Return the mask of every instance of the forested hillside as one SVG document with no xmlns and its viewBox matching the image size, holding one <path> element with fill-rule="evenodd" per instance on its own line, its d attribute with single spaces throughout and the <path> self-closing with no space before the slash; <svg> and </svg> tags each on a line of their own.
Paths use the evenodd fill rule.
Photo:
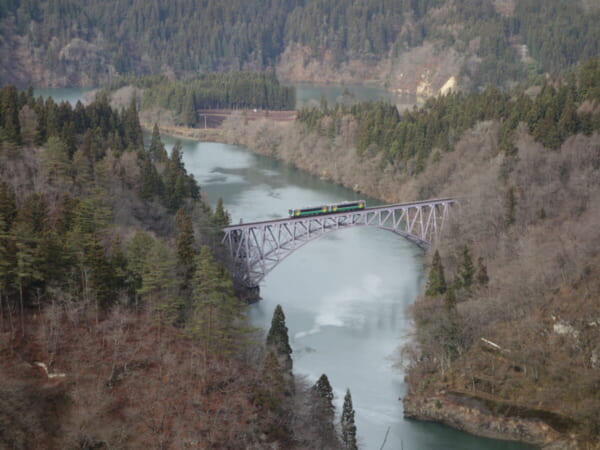
<svg viewBox="0 0 600 450">
<path fill-rule="evenodd" d="M 415 331 L 402 359 L 408 371 L 409 393 L 403 400 L 407 417 L 438 421 L 482 435 L 541 444 L 572 440 L 573 448 L 597 448 L 600 443 L 600 396 L 600 302 L 600 233 L 600 61 L 595 58 L 565 77 L 549 79 L 534 87 L 503 92 L 493 88 L 473 94 L 452 94 L 429 100 L 422 109 L 399 113 L 394 106 L 378 102 L 299 112 L 297 124 L 247 123 L 233 116 L 225 125 L 230 140 L 391 203 L 441 197 L 456 197 L 461 201 L 437 246 L 428 253 L 429 274 L 425 292 L 411 308 Z"/>
<path fill-rule="evenodd" d="M 135 103 L 117 113 L 103 97 L 88 105 L 59 103 L 7 86 L 0 90 L 0 448 L 118 448 L 239 447 L 283 446 L 303 448 L 337 448 L 339 444 L 334 425 L 332 393 L 320 386 L 308 387 L 293 376 L 285 318 L 280 310 L 265 346 L 259 333 L 248 326 L 239 287 L 235 288 L 220 244 L 221 228 L 230 220 L 220 201 L 213 212 L 202 198 L 200 187 L 184 167 L 179 143 L 167 154 L 156 127 L 146 149 Z"/>
<path fill-rule="evenodd" d="M 231 72 L 205 74 L 180 81 L 170 80 L 165 76 L 129 76 L 121 78 L 103 90 L 110 96 L 123 87 L 127 90 L 131 87 L 136 88 L 141 94 L 141 111 L 156 110 L 169 112 L 182 125 L 193 127 L 198 123 L 198 110 L 217 109 L 235 109 L 288 110 L 295 109 L 296 100 L 294 87 L 281 85 L 274 72 Z"/>
<path fill-rule="evenodd" d="M 339 135 L 345 117 L 352 116 L 358 128 L 354 142 L 359 156 L 382 154 L 383 161 L 398 168 L 408 167 L 408 171 L 418 173 L 424 170 L 430 155 L 439 160 L 441 153 L 451 151 L 462 134 L 480 121 L 502 121 L 499 148 L 509 153 L 514 152 L 514 134 L 519 124 L 525 123 L 529 132 L 539 142 L 551 149 L 558 149 L 567 137 L 579 133 L 590 135 L 595 131 L 600 131 L 600 113 L 593 107 L 600 99 L 600 74 L 599 59 L 585 63 L 576 80 L 573 76 L 568 81 L 546 82 L 531 91 L 539 90 L 539 94 L 533 96 L 526 91 L 503 92 L 492 86 L 479 93 L 453 93 L 428 100 L 421 108 L 399 114 L 395 105 L 379 102 L 360 103 L 349 107 L 340 104 L 322 109 L 306 108 L 298 112 L 298 121 L 305 124 L 309 130 L 333 137 Z"/>
<path fill-rule="evenodd" d="M 1 0 L 0 5 L 0 53 L 6 63 L 0 70 L 0 81 L 41 86 L 96 86 L 107 83 L 124 74 L 162 74 L 182 76 L 212 71 L 277 69 L 289 78 L 322 81 L 350 80 L 358 83 L 368 79 L 391 88 L 415 90 L 419 82 L 433 82 L 437 75 L 460 77 L 460 85 L 471 88 L 484 87 L 489 83 L 506 84 L 545 72 L 562 73 L 578 62 L 599 54 L 600 32 L 597 27 L 600 11 L 591 2 L 560 0 L 372 0 L 364 1 L 348 0 L 329 2 L 318 0 L 270 1 L 179 0 L 170 2 L 72 0 Z M 449 72 L 439 65 L 443 62 L 457 67 Z"/>
</svg>

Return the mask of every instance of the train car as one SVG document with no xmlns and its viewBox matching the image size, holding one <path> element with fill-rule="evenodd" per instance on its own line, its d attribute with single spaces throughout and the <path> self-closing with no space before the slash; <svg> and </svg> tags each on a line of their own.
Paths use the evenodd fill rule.
<svg viewBox="0 0 600 450">
<path fill-rule="evenodd" d="M 289 209 L 289 217 L 299 217 L 319 215 L 323 215 L 333 213 L 364 209 L 366 206 L 366 202 L 362 199 L 357 201 L 348 201 L 330 205 L 324 205 L 313 207 L 307 207 L 296 209 Z"/>
<path fill-rule="evenodd" d="M 329 205 L 322 205 L 324 206 L 312 207 L 307 207 L 296 209 L 289 209 L 289 217 L 299 217 L 317 215 L 327 214 L 329 211 Z"/>
<path fill-rule="evenodd" d="M 340 203 L 331 206 L 330 212 L 341 212 L 355 210 L 360 210 L 366 208 L 366 202 L 363 200 L 359 200 L 357 201 L 348 201 Z"/>
</svg>

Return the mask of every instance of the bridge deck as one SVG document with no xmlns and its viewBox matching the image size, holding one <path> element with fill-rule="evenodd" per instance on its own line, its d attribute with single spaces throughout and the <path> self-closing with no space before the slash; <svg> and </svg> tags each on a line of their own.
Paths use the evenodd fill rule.
<svg viewBox="0 0 600 450">
<path fill-rule="evenodd" d="M 249 227 L 270 224 L 282 223 L 290 221 L 311 219 L 314 218 L 327 217 L 344 216 L 350 213 L 375 212 L 392 208 L 401 207 L 409 207 L 414 206 L 416 207 L 425 206 L 429 204 L 436 204 L 442 202 L 456 202 L 456 198 L 443 198 L 424 201 L 417 201 L 404 203 L 388 204 L 350 211 L 334 212 L 322 214 L 317 214 L 309 216 L 291 217 L 284 217 L 276 219 L 244 223 L 223 227 L 222 230 L 226 232 L 232 230 L 238 229 L 241 227 Z"/>
</svg>

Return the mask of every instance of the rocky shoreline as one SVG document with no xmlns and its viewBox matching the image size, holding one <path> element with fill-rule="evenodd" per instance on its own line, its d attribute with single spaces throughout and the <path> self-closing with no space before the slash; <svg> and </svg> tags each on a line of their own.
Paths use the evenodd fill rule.
<svg viewBox="0 0 600 450">
<path fill-rule="evenodd" d="M 535 411 L 518 407 L 507 403 L 503 405 L 504 414 L 493 411 L 484 399 L 468 395 L 443 391 L 430 395 L 410 394 L 403 398 L 404 416 L 409 419 L 436 422 L 479 436 L 496 439 L 521 442 L 537 446 L 546 449 L 573 449 L 578 448 L 576 442 L 564 439 L 565 434 L 558 431 L 536 415 L 549 414 L 543 411 Z M 569 427 L 568 419 L 554 416 L 555 420 L 562 421 L 562 425 Z M 528 415 L 532 417 L 523 417 Z"/>
</svg>

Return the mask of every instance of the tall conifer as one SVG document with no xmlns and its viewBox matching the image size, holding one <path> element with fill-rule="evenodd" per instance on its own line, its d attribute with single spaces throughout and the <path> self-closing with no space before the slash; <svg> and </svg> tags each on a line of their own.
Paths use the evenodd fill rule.
<svg viewBox="0 0 600 450">
<path fill-rule="evenodd" d="M 430 268 L 428 280 L 426 289 L 425 294 L 427 296 L 434 296 L 445 293 L 447 287 L 445 279 L 443 266 L 441 260 L 441 258 L 438 251 L 436 250 L 433 257 L 432 264 Z"/>
<path fill-rule="evenodd" d="M 165 162 L 168 158 L 167 152 L 161 139 L 159 129 L 157 124 L 155 122 L 153 129 L 150 146 L 148 151 L 150 158 L 153 162 Z"/>
<path fill-rule="evenodd" d="M 333 403 L 334 396 L 333 391 L 327 376 L 323 373 L 312 388 L 313 408 L 313 415 L 317 425 L 317 429 L 320 436 L 323 441 L 331 446 L 338 446 L 339 442 L 335 432 L 334 424 L 335 412 L 335 407 Z"/>
<path fill-rule="evenodd" d="M 10 85 L 4 87 L 0 92 L 0 108 L 1 112 L 0 117 L 2 120 L 0 126 L 4 128 L 4 132 L 8 141 L 17 144 L 21 144 L 22 140 L 19 118 L 19 113 L 18 94 L 15 86 Z"/>
<path fill-rule="evenodd" d="M 71 162 L 69 158 L 69 153 L 67 145 L 59 138 L 55 136 L 48 138 L 44 155 L 44 168 L 47 174 L 48 178 L 52 181 L 60 183 L 66 181 L 70 178 Z"/>
<path fill-rule="evenodd" d="M 235 322 L 243 319 L 245 308 L 244 304 L 234 296 L 232 281 L 214 259 L 209 247 L 203 245 L 196 259 L 196 270 L 194 276 L 192 319 L 189 324 L 190 333 L 202 343 L 204 351 L 205 363 L 209 354 L 213 353 L 229 354 L 239 343 L 236 339 L 239 333 L 239 328 L 235 326 Z"/>
<path fill-rule="evenodd" d="M 274 311 L 270 328 L 268 332 L 266 341 L 267 345 L 275 350 L 280 359 L 284 361 L 284 368 L 291 372 L 293 363 L 291 356 L 292 350 L 289 343 L 288 330 L 285 321 L 285 316 L 281 306 L 277 305 Z"/>
<path fill-rule="evenodd" d="M 226 226 L 230 224 L 230 218 L 229 214 L 225 209 L 223 205 L 223 201 L 221 197 L 219 197 L 215 209 L 214 216 L 214 220 L 215 226 L 219 229 Z"/>
<path fill-rule="evenodd" d="M 461 265 L 459 271 L 460 281 L 463 287 L 468 290 L 470 289 L 474 278 L 475 270 L 468 246 L 465 244 L 463 248 Z"/>
<path fill-rule="evenodd" d="M 186 98 L 184 102 L 182 114 L 182 119 L 185 125 L 189 127 L 194 127 L 196 124 L 198 119 L 195 101 L 193 91 L 189 90 L 187 93 Z"/>
<path fill-rule="evenodd" d="M 178 274 L 182 277 L 182 287 L 187 287 L 193 276 L 195 269 L 195 251 L 194 247 L 195 241 L 193 226 L 190 218 L 183 209 L 177 211 L 175 222 L 176 248 Z"/>
<path fill-rule="evenodd" d="M 143 148 L 143 134 L 139 119 L 137 108 L 137 100 L 136 96 L 132 96 L 128 109 L 125 111 L 123 123 L 125 131 L 125 135 L 126 145 L 131 148 L 137 150 Z"/>
<path fill-rule="evenodd" d="M 444 305 L 446 309 L 448 312 L 453 311 L 456 309 L 456 305 L 457 301 L 455 290 L 453 284 L 451 283 L 447 288 L 445 293 L 444 294 Z"/>
<path fill-rule="evenodd" d="M 4 231 L 8 231 L 11 226 L 17 215 L 16 196 L 14 189 L 8 185 L 4 180 L 0 184 L 0 214 L 4 221 L 3 227 Z"/>
<path fill-rule="evenodd" d="M 341 434 L 342 444 L 345 449 L 352 450 L 357 450 L 356 428 L 354 416 L 356 415 L 353 407 L 351 394 L 348 388 L 344 400 L 341 419 Z"/>
</svg>

